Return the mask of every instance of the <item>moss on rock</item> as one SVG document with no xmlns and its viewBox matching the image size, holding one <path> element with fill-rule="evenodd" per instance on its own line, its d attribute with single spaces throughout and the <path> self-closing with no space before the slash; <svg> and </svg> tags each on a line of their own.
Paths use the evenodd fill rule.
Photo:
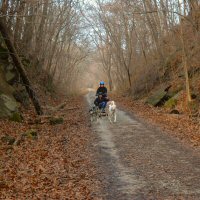
<svg viewBox="0 0 200 200">
<path fill-rule="evenodd" d="M 3 60 L 7 60 L 9 56 L 9 54 L 8 50 L 0 45 L 0 59 Z"/>
<path fill-rule="evenodd" d="M 175 107 L 177 104 L 177 99 L 176 99 L 172 97 L 173 98 L 171 98 L 167 101 L 165 102 L 164 107 L 170 109 L 176 108 Z"/>
<path fill-rule="evenodd" d="M 11 121 L 17 122 L 21 123 L 23 120 L 23 118 L 21 114 L 17 112 L 14 112 L 10 118 Z"/>
<path fill-rule="evenodd" d="M 18 108 L 19 104 L 15 101 L 15 99 L 9 96 L 4 94 L 0 94 L 0 118 L 7 117 L 11 117 L 14 112 L 18 112 Z"/>
<path fill-rule="evenodd" d="M 8 71 L 5 76 L 6 81 L 9 83 L 13 83 L 14 79 L 15 81 L 16 75 L 14 72 Z"/>
<path fill-rule="evenodd" d="M 152 95 L 148 98 L 146 102 L 151 105 L 156 106 L 159 104 L 166 95 L 167 93 L 165 90 L 161 89 L 157 91 Z"/>
<path fill-rule="evenodd" d="M 5 94 L 11 96 L 14 91 L 14 88 L 6 82 L 5 75 L 1 67 L 0 70 L 0 94 L 4 93 Z"/>
<path fill-rule="evenodd" d="M 29 104 L 30 104 L 29 97 L 25 88 L 21 86 L 21 87 L 16 88 L 16 89 L 13 93 L 13 95 L 17 102 L 21 103 L 24 107 L 28 108 Z"/>
<path fill-rule="evenodd" d="M 13 145 L 15 141 L 15 138 L 10 136 L 6 134 L 6 135 L 1 137 L 1 141 L 8 144 L 9 145 Z"/>
<path fill-rule="evenodd" d="M 65 121 L 64 120 L 62 117 L 52 117 L 50 120 L 50 124 L 52 125 L 61 124 Z"/>
<path fill-rule="evenodd" d="M 29 129 L 31 130 L 28 130 L 24 133 L 21 135 L 27 137 L 31 139 L 37 139 L 38 137 L 38 135 L 37 130 L 33 129 Z"/>
</svg>

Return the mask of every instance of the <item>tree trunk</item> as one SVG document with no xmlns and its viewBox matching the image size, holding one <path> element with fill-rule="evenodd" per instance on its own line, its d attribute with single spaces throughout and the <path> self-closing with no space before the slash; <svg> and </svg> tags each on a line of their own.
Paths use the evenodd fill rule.
<svg viewBox="0 0 200 200">
<path fill-rule="evenodd" d="M 108 74 L 108 76 L 109 88 L 111 92 L 113 88 L 111 74 L 109 69 Z"/>
<path fill-rule="evenodd" d="M 130 72 L 129 69 L 127 72 L 129 84 L 130 89 L 132 85 Z"/>
<path fill-rule="evenodd" d="M 183 35 L 182 24 L 179 26 L 181 27 L 181 40 L 183 51 L 182 57 L 184 70 L 186 85 L 187 101 L 187 102 L 191 102 L 190 86 L 189 82 L 189 78 L 187 64 L 187 58 L 185 50 L 185 46 L 183 38 Z M 182 23 L 182 20 L 181 22 Z"/>
<path fill-rule="evenodd" d="M 0 31 L 4 39 L 6 45 L 10 53 L 10 55 L 12 58 L 15 66 L 17 70 L 22 78 L 23 82 L 30 97 L 32 101 L 36 111 L 38 115 L 42 115 L 43 113 L 42 109 L 34 91 L 32 88 L 30 81 L 27 76 L 20 59 L 12 42 L 9 36 L 7 27 L 6 26 L 2 20 L 1 18 L 0 21 Z"/>
<path fill-rule="evenodd" d="M 190 90 L 189 77 L 188 73 L 187 58 L 185 47 L 184 39 L 183 30 L 183 17 L 181 16 L 179 16 L 180 24 L 180 36 L 182 47 L 182 59 L 184 71 L 185 76 L 186 86 L 187 101 L 188 103 L 191 102 L 191 95 Z M 179 10 L 181 14 L 181 6 L 179 1 Z"/>
<path fill-rule="evenodd" d="M 42 49 L 43 51 L 44 41 L 43 43 L 44 37 L 44 36 L 46 33 L 44 32 L 44 28 L 48 12 L 48 1 L 50 0 L 44 0 L 43 3 L 44 5 L 43 6 L 42 17 L 40 22 L 39 25 L 36 35 L 35 48 L 34 55 L 39 55 L 40 57 L 41 51 Z M 37 62 L 37 56 L 36 59 L 34 61 L 34 66 Z"/>
</svg>

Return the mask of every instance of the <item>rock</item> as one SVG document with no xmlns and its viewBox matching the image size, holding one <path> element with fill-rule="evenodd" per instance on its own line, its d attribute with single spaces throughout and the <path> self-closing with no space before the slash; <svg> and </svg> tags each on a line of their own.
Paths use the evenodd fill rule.
<svg viewBox="0 0 200 200">
<path fill-rule="evenodd" d="M 14 145 L 19 146 L 22 142 L 23 141 L 25 140 L 22 138 L 20 138 L 16 140 L 14 144 Z"/>
<path fill-rule="evenodd" d="M 175 95 L 172 97 L 178 101 L 182 94 L 185 93 L 182 91 L 184 90 L 180 91 Z"/>
<path fill-rule="evenodd" d="M 8 144 L 9 145 L 13 145 L 15 141 L 15 138 L 10 136 L 6 134 L 5 136 L 1 137 L 1 141 Z"/>
<path fill-rule="evenodd" d="M 13 94 L 15 90 L 14 86 L 10 86 L 11 82 L 13 82 L 17 75 L 14 71 L 13 65 L 10 63 L 8 53 L 7 56 L 6 55 L 5 60 L 2 60 L 2 56 L 0 55 L 0 114 L 0 118 L 8 118 L 12 117 L 12 114 L 16 112 L 18 112 L 19 103 L 16 101 L 13 95 Z M 0 54 L 1 54 L 2 50 L 4 52 L 7 52 L 7 49 L 3 48 L 0 44 Z"/>
<path fill-rule="evenodd" d="M 10 84 L 14 84 L 12 83 L 14 82 L 16 78 L 16 74 L 14 72 L 8 71 L 5 76 L 6 81 Z"/>
<path fill-rule="evenodd" d="M 49 120 L 51 125 L 62 124 L 64 121 L 62 117 L 51 117 L 53 118 L 49 118 L 51 119 Z"/>
<path fill-rule="evenodd" d="M 8 50 L 0 45 L 0 59 L 2 60 L 6 60 L 7 62 L 9 55 L 9 54 Z"/>
<path fill-rule="evenodd" d="M 5 94 L 10 96 L 14 92 L 14 88 L 7 83 L 5 79 L 5 75 L 3 70 L 1 69 L 4 67 L 1 67 L 0 70 L 0 94 L 4 93 Z"/>
<path fill-rule="evenodd" d="M 29 97 L 24 87 L 20 87 L 22 88 L 17 88 L 13 93 L 13 95 L 17 102 L 21 103 L 23 106 L 27 108 L 28 106 L 29 108 L 30 102 Z"/>
<path fill-rule="evenodd" d="M 10 118 L 10 120 L 16 122 L 20 122 L 20 124 L 23 120 L 23 116 L 19 113 L 18 112 L 14 112 Z"/>
<path fill-rule="evenodd" d="M 13 149 L 14 148 L 7 148 L 6 153 L 8 154 L 12 153 Z"/>
<path fill-rule="evenodd" d="M 169 97 L 169 98 L 173 97 L 179 93 L 181 93 L 179 92 L 183 90 L 183 85 L 177 84 L 178 85 L 173 85 L 169 90 L 167 94 Z"/>
<path fill-rule="evenodd" d="M 4 94 L 0 94 L 0 118 L 5 117 L 11 117 L 13 113 L 18 111 L 18 106 L 19 106 L 17 102 L 16 103 L 15 99 L 9 96 Z"/>
<path fill-rule="evenodd" d="M 175 96 L 178 92 L 176 91 L 168 91 L 168 93 L 167 94 L 169 98 L 171 98 Z"/>
<path fill-rule="evenodd" d="M 165 102 L 164 107 L 170 109 L 176 108 L 175 107 L 177 104 L 177 99 L 176 99 L 172 97 L 173 98 L 171 98 L 167 101 Z"/>
<path fill-rule="evenodd" d="M 31 65 L 31 64 L 30 60 L 24 57 L 21 58 L 22 64 L 26 67 L 30 67 Z"/>
<path fill-rule="evenodd" d="M 28 130 L 24 133 L 21 134 L 21 136 L 20 134 L 16 140 L 15 139 L 14 145 L 18 146 L 23 142 L 25 141 L 25 138 L 34 139 L 32 140 L 37 140 L 38 139 L 38 135 L 37 130 L 31 129 L 29 130 Z"/>
<path fill-rule="evenodd" d="M 25 141 L 25 137 L 26 135 L 24 133 L 20 135 L 16 138 L 14 145 L 18 146 L 23 142 Z"/>
<path fill-rule="evenodd" d="M 4 101 L 5 106 L 12 112 L 15 112 L 17 110 L 18 106 L 17 102 L 12 99 L 6 95 L 2 94 L 1 96 L 0 94 L 0 98 Z"/>
<path fill-rule="evenodd" d="M 13 65 L 14 64 L 9 63 L 6 67 L 6 70 L 9 71 L 14 70 L 15 69 Z"/>
<path fill-rule="evenodd" d="M 193 100 L 196 99 L 197 99 L 198 95 L 193 93 L 192 92 L 191 97 Z"/>
<path fill-rule="evenodd" d="M 170 111 L 170 114 L 180 114 L 180 112 L 178 110 L 174 109 Z"/>
<path fill-rule="evenodd" d="M 146 101 L 146 103 L 147 103 L 154 106 L 160 106 L 158 105 L 163 103 L 162 102 L 165 98 L 167 94 L 167 93 L 166 89 L 162 88 L 160 89 L 150 96 Z"/>
<path fill-rule="evenodd" d="M 27 131 L 23 134 L 22 133 L 22 138 L 23 136 L 33 139 L 38 139 L 38 135 L 36 130 L 32 129 L 31 129 Z"/>
</svg>

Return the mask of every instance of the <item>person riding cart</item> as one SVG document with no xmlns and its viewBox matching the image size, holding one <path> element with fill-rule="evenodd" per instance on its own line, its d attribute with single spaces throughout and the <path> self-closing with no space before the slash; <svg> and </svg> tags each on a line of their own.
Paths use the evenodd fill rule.
<svg viewBox="0 0 200 200">
<path fill-rule="evenodd" d="M 107 89 L 104 85 L 106 84 L 102 81 L 101 80 L 99 88 L 97 89 L 96 94 L 97 98 L 95 99 L 94 104 L 99 107 L 99 109 L 103 110 L 101 111 L 104 112 L 105 112 L 105 110 L 107 103 L 109 100 L 107 96 Z"/>
</svg>

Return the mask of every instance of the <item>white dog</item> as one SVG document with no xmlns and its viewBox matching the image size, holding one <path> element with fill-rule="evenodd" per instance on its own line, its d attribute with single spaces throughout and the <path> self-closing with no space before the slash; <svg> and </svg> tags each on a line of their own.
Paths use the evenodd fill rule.
<svg viewBox="0 0 200 200">
<path fill-rule="evenodd" d="M 111 123 L 116 122 L 116 117 L 117 119 L 116 114 L 116 105 L 114 101 L 111 101 L 109 105 L 108 112 L 108 119 L 109 119 Z"/>
</svg>

